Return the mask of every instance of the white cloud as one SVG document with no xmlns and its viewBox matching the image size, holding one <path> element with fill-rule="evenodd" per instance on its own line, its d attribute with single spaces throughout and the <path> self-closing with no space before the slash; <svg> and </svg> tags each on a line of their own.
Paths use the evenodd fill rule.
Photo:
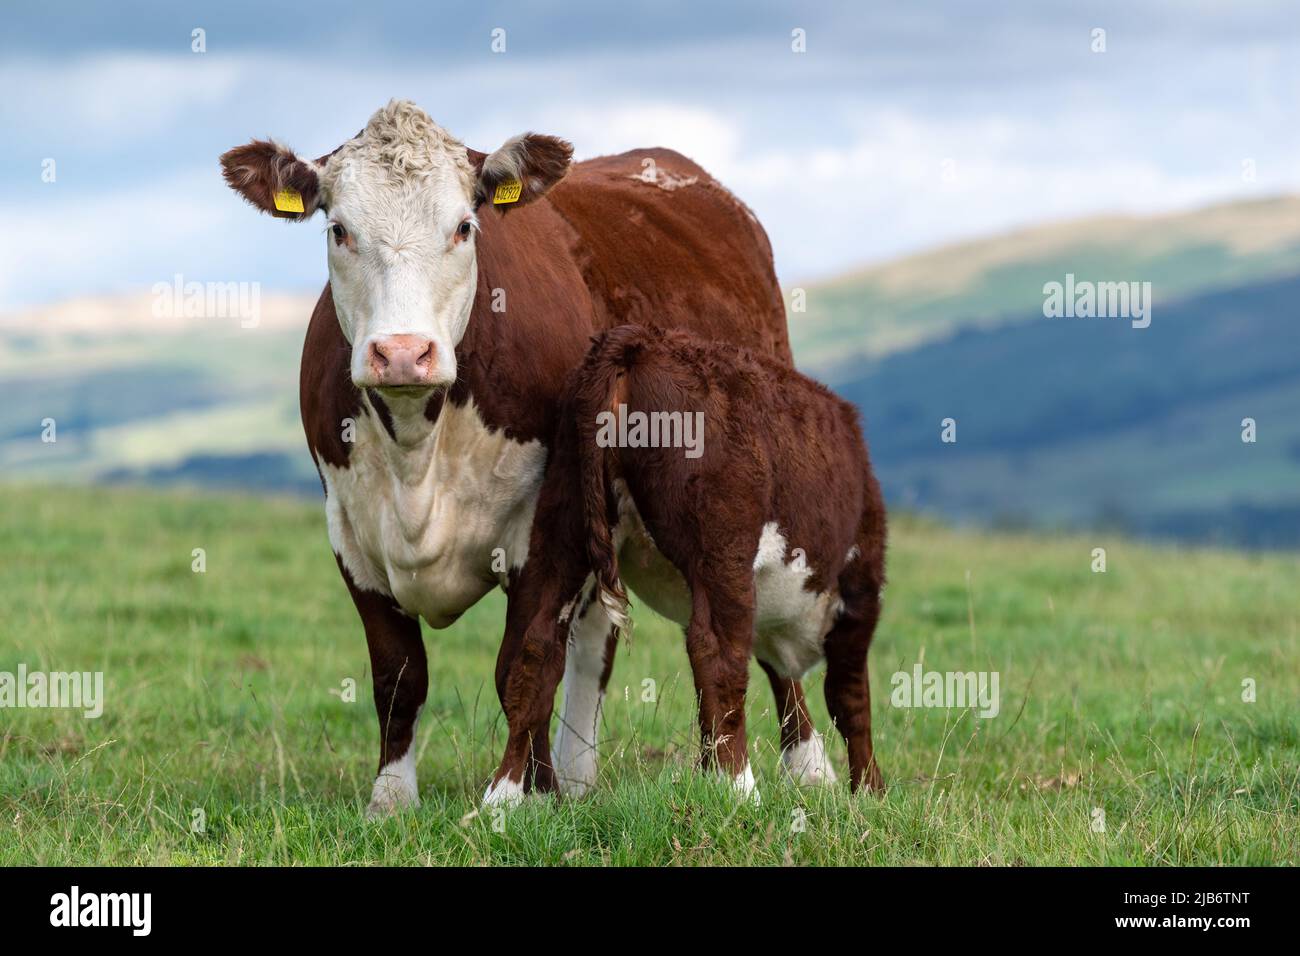
<svg viewBox="0 0 1300 956">
<path fill-rule="evenodd" d="M 174 136 L 185 136 L 188 122 L 199 120 L 199 112 L 228 101 L 241 81 L 238 63 L 204 54 L 175 55 L 111 53 L 70 61 L 17 58 L 0 63 L 0 87 L 11 92 L 0 101 L 0 126 L 46 144 L 83 143 L 90 137 L 98 148 L 112 147 L 142 136 L 169 132 Z"/>
</svg>

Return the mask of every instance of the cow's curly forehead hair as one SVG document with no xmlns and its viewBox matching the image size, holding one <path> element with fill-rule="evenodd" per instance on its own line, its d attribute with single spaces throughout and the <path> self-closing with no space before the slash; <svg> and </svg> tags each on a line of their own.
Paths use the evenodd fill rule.
<svg viewBox="0 0 1300 956">
<path fill-rule="evenodd" d="M 410 101 L 394 99 L 374 113 L 361 133 L 334 152 L 326 161 L 323 178 L 326 192 L 331 194 L 343 176 L 343 169 L 362 167 L 394 181 L 411 182 L 452 175 L 459 179 L 467 191 L 472 191 L 475 175 L 463 143 L 433 121 L 425 111 Z"/>
</svg>

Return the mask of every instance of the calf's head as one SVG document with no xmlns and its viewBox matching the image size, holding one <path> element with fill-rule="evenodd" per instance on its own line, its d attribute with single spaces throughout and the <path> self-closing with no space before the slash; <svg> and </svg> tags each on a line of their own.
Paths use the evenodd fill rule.
<svg viewBox="0 0 1300 956">
<path fill-rule="evenodd" d="M 355 386 L 416 393 L 450 385 L 457 376 L 455 349 L 466 332 L 476 289 L 479 218 L 491 209 L 504 210 L 538 199 L 567 172 L 573 148 L 561 139 L 529 133 L 514 137 L 490 155 L 469 150 L 412 103 L 394 100 L 373 115 L 363 131 L 330 154 L 306 161 L 278 143 L 258 140 L 231 150 L 220 157 L 226 182 L 257 208 L 281 218 L 302 221 L 324 212 L 329 279 L 341 329 L 352 347 L 351 374 Z"/>
</svg>

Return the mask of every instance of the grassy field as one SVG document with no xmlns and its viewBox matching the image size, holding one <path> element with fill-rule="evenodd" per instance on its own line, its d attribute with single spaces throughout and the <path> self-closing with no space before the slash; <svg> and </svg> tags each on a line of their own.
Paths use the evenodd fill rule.
<svg viewBox="0 0 1300 956">
<path fill-rule="evenodd" d="M 0 498 L 0 669 L 103 671 L 106 702 L 98 720 L 67 710 L 0 709 L 0 864 L 1064 864 L 1296 864 L 1300 846 L 1300 561 L 1293 557 L 1149 548 L 1120 539 L 964 534 L 901 518 L 894 525 L 884 619 L 871 654 L 877 751 L 889 788 L 886 796 L 850 798 L 846 789 L 802 792 L 779 778 L 771 695 L 759 675 L 748 706 L 762 806 L 736 805 L 723 787 L 691 769 L 697 750 L 686 656 L 677 629 L 638 607 L 634 637 L 619 653 L 604 717 L 600 784 L 584 801 L 530 800 L 500 818 L 476 810 L 505 739 L 491 678 L 504 604 L 495 594 L 446 632 L 427 631 L 432 687 L 418 739 L 422 806 L 381 823 L 364 821 L 378 736 L 362 631 L 329 554 L 320 507 L 301 502 L 140 492 L 6 487 Z M 891 707 L 890 675 L 923 660 L 926 670 L 999 672 L 1001 713 L 984 720 L 963 709 Z M 807 681 L 818 725 L 828 730 L 818 673 Z M 1090 570 L 1095 547 L 1107 548 L 1107 573 Z M 831 755 L 843 773 L 843 743 L 831 732 Z M 206 572 L 191 571 L 194 548 L 205 550 Z M 339 693 L 349 677 L 358 685 L 355 703 Z M 1255 681 L 1256 701 L 1242 701 L 1245 679 Z M 655 681 L 654 703 L 641 701 L 646 679 Z"/>
</svg>

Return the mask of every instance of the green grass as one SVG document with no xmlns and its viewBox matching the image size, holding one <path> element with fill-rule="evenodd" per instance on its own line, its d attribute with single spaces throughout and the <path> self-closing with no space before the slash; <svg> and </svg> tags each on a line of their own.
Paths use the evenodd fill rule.
<svg viewBox="0 0 1300 956">
<path fill-rule="evenodd" d="M 0 498 L 0 669 L 104 671 L 106 707 L 97 721 L 63 710 L 0 710 L 0 864 L 1064 864 L 1295 864 L 1300 856 L 1296 789 L 1300 772 L 1300 562 L 1294 557 L 1145 548 L 1121 539 L 965 534 L 902 518 L 894 523 L 885 614 L 871 655 L 877 751 L 890 790 L 881 798 L 796 789 L 779 777 L 771 694 L 761 676 L 753 682 L 748 711 L 762 806 L 736 805 L 723 787 L 693 770 L 696 748 L 689 674 L 678 630 L 639 607 L 635 635 L 619 652 L 604 717 L 600 784 L 584 801 L 531 800 L 499 817 L 475 811 L 504 743 L 504 725 L 490 679 L 504 613 L 499 595 L 484 601 L 449 631 L 427 632 L 432 688 L 419 734 L 421 807 L 383 822 L 365 821 L 378 735 L 362 632 L 330 556 L 320 507 L 298 502 L 101 490 L 6 487 Z M 892 708 L 889 677 L 923 657 L 926 669 L 1000 672 L 1000 716 L 983 721 L 962 710 Z M 827 728 L 819 673 L 807 681 L 818 725 Z M 1090 572 L 1092 548 L 1107 548 L 1108 573 Z M 206 549 L 206 573 L 191 572 L 193 548 Z M 1257 702 L 1241 701 L 1244 678 L 1257 681 Z M 359 685 L 354 704 L 337 693 L 348 677 Z M 844 747 L 831 732 L 832 757 L 843 773 Z M 641 702 L 646 679 L 656 683 L 656 702 Z M 1105 831 L 1091 829 L 1096 810 L 1105 811 Z M 206 817 L 202 833 L 190 831 L 197 810 Z"/>
</svg>

